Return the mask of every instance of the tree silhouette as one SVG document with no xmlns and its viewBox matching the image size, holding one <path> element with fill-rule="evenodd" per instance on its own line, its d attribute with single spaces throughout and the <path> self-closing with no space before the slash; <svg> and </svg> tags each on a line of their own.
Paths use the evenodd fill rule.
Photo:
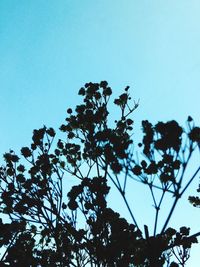
<svg viewBox="0 0 200 267">
<path fill-rule="evenodd" d="M 198 149 L 200 138 L 200 128 L 196 127 L 191 117 L 186 121 L 187 129 L 183 129 L 176 121 L 162 122 L 153 125 L 147 120 L 142 122 L 143 137 L 142 142 L 137 145 L 142 158 L 138 159 L 132 138 L 133 126 L 133 121 L 130 117 L 139 104 L 133 102 L 132 107 L 128 86 L 124 91 L 114 102 L 119 118 L 109 118 L 111 89 L 105 80 L 99 83 L 88 83 L 78 91 L 84 101 L 73 110 L 68 108 L 66 121 L 60 128 L 64 135 L 64 139 L 58 139 L 57 144 L 53 144 L 56 135 L 54 129 L 45 127 L 33 131 L 32 143 L 30 147 L 22 147 L 20 159 L 12 150 L 4 154 L 5 163 L 0 169 L 0 197 L 2 218 L 0 222 L 0 244 L 2 249 L 0 266 L 46 267 L 83 266 L 99 267 L 108 266 L 112 267 L 145 266 L 157 267 L 162 266 L 184 266 L 189 257 L 192 244 L 197 242 L 198 233 L 190 235 L 190 229 L 184 226 L 177 230 L 173 229 L 168 226 L 177 204 L 200 170 L 199 165 L 189 179 L 185 174 L 194 151 Z M 126 195 L 127 183 L 128 179 L 138 182 L 149 188 L 154 207 L 155 217 L 152 235 L 149 232 L 149 226 L 145 225 L 139 226 L 134 211 Z M 110 207 L 107 198 L 111 185 L 115 187 L 126 206 L 132 221 L 128 221 Z M 158 223 L 163 201 L 166 196 L 171 196 L 172 204 L 161 230 L 158 230 Z M 75 178 L 75 183 L 72 188 L 68 188 L 69 177 Z M 195 205 L 199 205 L 199 198 L 190 197 L 190 201 Z M 160 199 L 156 197 L 156 191 L 161 192 Z M 133 196 L 131 203 L 135 202 Z"/>
</svg>

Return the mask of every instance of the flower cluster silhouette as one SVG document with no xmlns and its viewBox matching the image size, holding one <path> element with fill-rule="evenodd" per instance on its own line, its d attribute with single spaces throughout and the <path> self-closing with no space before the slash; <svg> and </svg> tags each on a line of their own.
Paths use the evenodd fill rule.
<svg viewBox="0 0 200 267">
<path fill-rule="evenodd" d="M 112 89 L 105 80 L 99 83 L 88 83 L 80 89 L 78 94 L 83 98 L 83 102 L 74 109 L 68 107 L 65 122 L 59 127 L 64 137 L 55 141 L 56 133 L 54 129 L 44 126 L 38 130 L 34 130 L 30 147 L 22 147 L 20 157 L 12 150 L 4 154 L 4 164 L 0 168 L 0 212 L 4 215 L 0 222 L 0 245 L 3 250 L 0 261 L 0 266 L 47 267 L 57 266 L 62 267 L 74 266 L 109 267 L 143 266 L 156 267 L 166 266 L 171 267 L 184 266 L 190 255 L 190 250 L 193 244 L 197 242 L 198 233 L 190 235 L 190 229 L 184 225 L 178 231 L 168 226 L 178 202 L 200 171 L 199 165 L 190 178 L 185 179 L 185 173 L 195 151 L 199 149 L 200 137 L 200 128 L 195 125 L 193 119 L 189 116 L 186 123 L 186 130 L 174 120 L 152 124 L 146 120 L 142 121 L 143 137 L 137 148 L 142 158 L 136 156 L 137 146 L 132 138 L 134 122 L 131 115 L 139 105 L 130 98 L 129 87 L 125 88 L 121 95 L 112 102 L 117 110 L 118 118 L 111 118 L 109 113 L 112 96 Z M 154 219 L 153 233 L 149 234 L 149 225 L 139 225 L 133 209 L 127 197 L 126 192 L 128 179 L 139 182 L 149 188 L 154 208 L 152 215 Z M 130 215 L 131 221 L 121 215 L 110 207 L 108 197 L 113 186 L 116 188 Z M 172 204 L 161 230 L 157 228 L 163 201 L 166 195 L 171 196 Z M 199 196 L 190 196 L 189 201 L 195 206 L 200 206 Z M 68 190 L 68 177 L 74 178 L 75 184 Z M 159 200 L 155 196 L 157 191 L 162 192 Z"/>
</svg>

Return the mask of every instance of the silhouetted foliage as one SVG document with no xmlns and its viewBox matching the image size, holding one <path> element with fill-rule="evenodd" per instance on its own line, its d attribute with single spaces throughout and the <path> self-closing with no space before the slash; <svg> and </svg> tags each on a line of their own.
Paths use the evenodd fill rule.
<svg viewBox="0 0 200 267">
<path fill-rule="evenodd" d="M 118 118 L 109 118 L 110 98 L 113 92 L 105 80 L 99 83 L 88 83 L 79 90 L 79 95 L 83 97 L 83 102 L 74 109 L 67 108 L 67 118 L 60 128 L 65 137 L 58 140 L 56 145 L 52 143 L 56 134 L 53 128 L 44 127 L 33 131 L 32 144 L 21 149 L 21 158 L 12 151 L 4 154 L 5 163 L 0 169 L 0 190 L 1 212 L 4 216 L 0 222 L 0 244 L 2 251 L 0 266 L 24 267 L 83 266 L 111 267 L 146 266 L 156 267 L 163 266 L 173 267 L 184 266 L 189 257 L 192 244 L 197 242 L 198 233 L 190 235 L 190 229 L 184 226 L 177 230 L 170 228 L 169 223 L 177 203 L 200 171 L 199 165 L 192 176 L 185 179 L 185 173 L 194 151 L 199 146 L 200 138 L 200 128 L 195 126 L 191 117 L 186 121 L 187 129 L 183 129 L 175 120 L 153 124 L 146 120 L 142 121 L 143 139 L 137 146 L 142 158 L 137 157 L 132 137 L 133 129 L 133 121 L 130 117 L 139 104 L 131 101 L 128 86 L 119 97 L 114 100 L 114 104 L 117 109 Z M 138 225 L 131 203 L 138 204 L 134 202 L 134 196 L 128 201 L 126 192 L 128 179 L 142 183 L 149 188 L 155 210 L 155 220 L 152 234 L 149 233 L 149 225 Z M 127 220 L 109 206 L 108 197 L 112 185 L 116 188 L 130 215 L 131 220 Z M 169 195 L 172 199 L 172 205 L 167 215 L 162 228 L 158 230 L 158 224 L 160 212 L 164 198 Z M 199 197 L 190 197 L 190 201 L 196 206 L 200 206 Z M 69 188 L 69 177 L 75 178 L 74 186 Z M 161 192 L 160 198 L 156 197 L 156 191 Z"/>
</svg>

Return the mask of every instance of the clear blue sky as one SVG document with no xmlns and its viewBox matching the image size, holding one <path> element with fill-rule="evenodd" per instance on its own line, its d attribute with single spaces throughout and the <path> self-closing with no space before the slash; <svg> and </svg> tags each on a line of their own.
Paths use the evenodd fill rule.
<svg viewBox="0 0 200 267">
<path fill-rule="evenodd" d="M 18 152 L 20 147 L 30 144 L 32 129 L 45 125 L 57 128 L 64 121 L 66 108 L 79 103 L 80 99 L 77 95 L 77 91 L 87 81 L 97 82 L 107 79 L 116 95 L 127 85 L 131 85 L 132 95 L 136 100 L 140 97 L 140 106 L 135 114 L 135 121 L 138 128 L 142 119 L 148 119 L 154 122 L 159 120 L 176 119 L 183 124 L 189 114 L 199 123 L 200 75 L 200 0 L 169 0 L 165 1 L 151 0 L 62 0 L 0 0 L 0 115 L 1 121 L 0 140 L 0 154 L 12 148 Z M 200 219 L 199 213 L 195 211 L 195 215 Z M 196 266 L 194 262 L 189 266 Z"/>
</svg>

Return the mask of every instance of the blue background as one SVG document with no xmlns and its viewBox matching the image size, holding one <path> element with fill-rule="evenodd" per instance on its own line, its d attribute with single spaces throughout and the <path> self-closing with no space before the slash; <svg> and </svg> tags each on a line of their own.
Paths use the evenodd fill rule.
<svg viewBox="0 0 200 267">
<path fill-rule="evenodd" d="M 140 122 L 144 119 L 148 119 L 153 122 L 161 120 L 176 119 L 183 125 L 189 114 L 199 123 L 200 76 L 200 2 L 196 0 L 169 0 L 165 1 L 153 0 L 83 0 L 0 0 L 0 148 L 1 155 L 12 147 L 18 154 L 20 147 L 30 145 L 32 129 L 47 125 L 58 129 L 66 115 L 66 110 L 69 106 L 73 107 L 80 102 L 77 92 L 84 83 L 89 81 L 96 82 L 107 80 L 113 89 L 116 97 L 126 85 L 130 85 L 132 96 L 136 101 L 140 98 L 140 107 L 134 112 L 135 128 L 135 135 L 139 137 Z M 193 217 L 192 228 L 194 232 L 199 230 L 199 211 L 193 208 L 185 200 L 185 206 L 180 207 L 180 211 L 177 215 L 181 221 L 177 225 L 186 220 L 190 224 Z M 187 266 L 197 266 L 199 249 L 195 249 Z M 197 182 L 193 187 L 197 187 Z"/>
</svg>

